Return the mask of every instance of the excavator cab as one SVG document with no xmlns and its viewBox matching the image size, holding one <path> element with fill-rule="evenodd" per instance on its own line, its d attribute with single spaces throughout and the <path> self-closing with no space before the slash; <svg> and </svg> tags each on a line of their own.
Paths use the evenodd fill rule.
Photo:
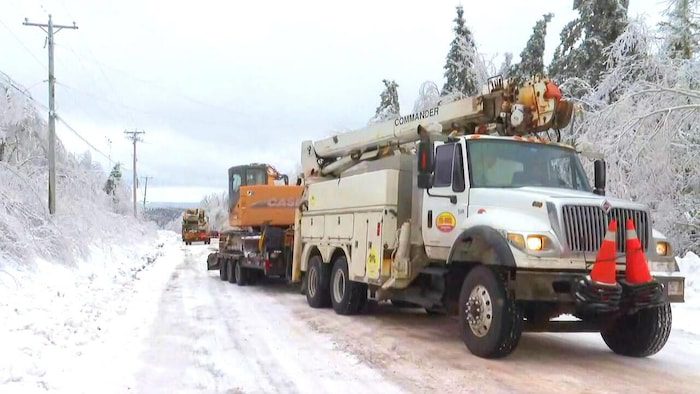
<svg viewBox="0 0 700 394">
<path fill-rule="evenodd" d="M 244 165 L 231 167 L 228 171 L 229 187 L 228 200 L 229 206 L 229 210 L 236 206 L 240 197 L 240 190 L 241 186 L 263 185 L 267 185 L 269 181 L 268 176 L 268 166 L 264 164 L 252 164 L 248 165 Z"/>
<path fill-rule="evenodd" d="M 294 211 L 303 190 L 301 186 L 289 186 L 289 181 L 287 175 L 281 174 L 273 167 L 268 164 L 251 164 L 231 167 L 228 171 L 229 177 L 229 224 L 234 227 L 260 227 L 267 224 L 274 225 L 292 224 Z"/>
</svg>

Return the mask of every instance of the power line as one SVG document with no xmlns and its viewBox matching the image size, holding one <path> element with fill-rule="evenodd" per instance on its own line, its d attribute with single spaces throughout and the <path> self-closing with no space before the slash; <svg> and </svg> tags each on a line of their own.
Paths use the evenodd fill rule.
<svg viewBox="0 0 700 394">
<path fill-rule="evenodd" d="M 88 140 L 79 132 L 60 116 L 56 114 L 56 119 L 84 143 L 97 153 L 111 162 L 111 155 L 107 155 Z M 23 89 L 6 73 L 0 70 L 0 74 L 5 77 L 7 84 L 35 104 L 45 110 L 49 109 L 48 107 L 35 99 Z M 122 168 L 126 170 L 131 170 L 131 168 L 121 165 Z"/>
<path fill-rule="evenodd" d="M 0 21 L 0 25 L 2 25 L 19 44 L 45 71 L 48 67 L 43 63 L 41 61 L 19 38 L 1 19 Z"/>
</svg>

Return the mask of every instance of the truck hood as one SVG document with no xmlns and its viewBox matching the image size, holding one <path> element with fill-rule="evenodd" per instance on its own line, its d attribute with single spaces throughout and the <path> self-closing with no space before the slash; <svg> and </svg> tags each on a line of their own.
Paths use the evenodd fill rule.
<svg viewBox="0 0 700 394">
<path fill-rule="evenodd" d="M 533 201 L 548 202 L 552 202 L 558 205 L 563 204 L 574 204 L 597 205 L 607 201 L 614 207 L 619 207 L 646 210 L 646 206 L 631 201 L 608 196 L 601 196 L 591 192 L 567 189 L 540 187 L 524 187 L 520 188 L 473 189 L 470 197 L 474 197 L 469 203 L 492 205 L 487 202 L 494 197 L 497 201 L 502 202 L 506 198 L 516 203 L 517 206 L 524 206 L 521 204 L 531 205 Z"/>
<path fill-rule="evenodd" d="M 606 201 L 614 208 L 622 208 L 644 210 L 646 209 L 644 205 L 621 199 L 598 195 L 588 192 L 555 188 L 533 187 L 524 187 L 522 188 L 475 188 L 470 190 L 468 206 L 468 217 L 467 222 L 471 225 L 486 225 L 496 228 L 527 232 L 535 232 L 550 231 L 552 227 L 550 215 L 550 207 L 560 213 L 563 205 L 601 205 Z"/>
</svg>

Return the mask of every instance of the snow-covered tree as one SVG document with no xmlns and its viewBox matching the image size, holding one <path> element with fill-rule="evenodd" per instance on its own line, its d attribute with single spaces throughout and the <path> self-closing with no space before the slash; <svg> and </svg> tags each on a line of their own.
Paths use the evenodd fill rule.
<svg viewBox="0 0 700 394">
<path fill-rule="evenodd" d="M 513 59 L 513 54 L 509 52 L 504 53 L 504 57 L 503 61 L 498 69 L 498 73 L 497 74 L 502 76 L 504 78 L 509 78 L 511 75 L 511 71 L 513 67 L 512 61 Z"/>
<path fill-rule="evenodd" d="M 478 92 L 480 86 L 476 70 L 478 59 L 478 53 L 470 30 L 466 25 L 463 15 L 464 11 L 462 6 L 456 6 L 457 15 L 454 20 L 455 24 L 453 29 L 455 36 L 451 43 L 444 68 L 445 72 L 444 74 L 446 81 L 442 90 L 442 95 L 473 95 Z"/>
<path fill-rule="evenodd" d="M 665 40 L 665 47 L 671 57 L 675 58 L 690 59 L 697 53 L 699 45 L 700 35 L 700 23 L 698 9 L 699 0 L 669 0 L 667 8 L 664 13 L 666 19 L 659 24 Z"/>
<path fill-rule="evenodd" d="M 84 257 L 89 251 L 88 245 L 92 242 L 109 242 L 117 239 L 128 242 L 142 238 L 146 235 L 145 228 L 137 223 L 132 217 L 115 214 L 129 212 L 128 190 L 125 194 L 125 204 L 116 206 L 104 190 L 106 176 L 89 154 L 73 155 L 66 151 L 60 140 L 56 141 L 56 180 L 57 212 L 53 215 L 49 214 L 47 206 L 48 185 L 47 140 L 47 125 L 40 112 L 35 108 L 36 103 L 28 94 L 26 90 L 6 75 L 0 72 L 0 143 L 3 147 L 0 162 L 0 272 L 6 263 L 31 264 L 35 257 L 40 256 L 48 260 L 72 264 L 77 257 Z M 117 188 L 114 193 L 120 193 L 125 190 Z"/>
<path fill-rule="evenodd" d="M 380 103 L 375 112 L 375 116 L 370 119 L 369 123 L 376 123 L 397 118 L 400 113 L 400 108 L 398 98 L 398 93 L 397 91 L 398 85 L 395 81 L 385 79 L 382 81 L 386 88 L 380 93 Z"/>
<path fill-rule="evenodd" d="M 437 85 L 432 81 L 426 81 L 421 84 L 419 91 L 419 95 L 414 104 L 413 112 L 420 112 L 434 107 L 439 104 L 440 100 L 440 92 Z"/>
<path fill-rule="evenodd" d="M 574 0 L 573 8 L 579 12 L 579 17 L 567 24 L 560 34 L 561 42 L 555 51 L 553 60 L 549 69 L 549 74 L 560 82 L 563 82 L 570 78 L 577 78 L 591 86 L 596 86 L 608 65 L 601 60 L 605 58 L 604 50 L 614 42 L 627 26 L 627 12 L 629 0 Z"/>
<path fill-rule="evenodd" d="M 121 169 L 121 163 L 116 163 L 112 169 L 104 186 L 103 190 L 109 195 L 114 197 L 117 186 L 121 181 L 122 176 Z"/>
<path fill-rule="evenodd" d="M 545 75 L 545 70 L 544 61 L 545 41 L 547 29 L 547 24 L 552 20 L 553 13 L 543 14 L 543 18 L 536 22 L 532 34 L 520 55 L 520 63 L 514 65 L 509 76 L 517 79 L 526 79 L 536 75 Z"/>
<path fill-rule="evenodd" d="M 679 252 L 690 250 L 700 253 L 700 162 L 697 158 L 700 146 L 700 93 L 689 86 L 700 79 L 700 61 L 693 59 L 672 59 L 664 49 L 659 50 L 653 34 L 640 21 L 631 21 L 627 29 L 605 52 L 604 62 L 610 66 L 598 85 L 581 98 L 583 114 L 576 121 L 572 137 L 581 145 L 593 145 L 604 154 L 608 163 L 608 184 L 610 194 L 644 203 L 650 207 L 655 227 L 670 237 Z"/>
<path fill-rule="evenodd" d="M 221 231 L 227 228 L 229 215 L 228 194 L 225 192 L 221 193 L 216 193 L 205 196 L 200 203 L 201 208 L 205 209 L 206 213 L 209 218 L 209 229 L 217 231 Z"/>
</svg>

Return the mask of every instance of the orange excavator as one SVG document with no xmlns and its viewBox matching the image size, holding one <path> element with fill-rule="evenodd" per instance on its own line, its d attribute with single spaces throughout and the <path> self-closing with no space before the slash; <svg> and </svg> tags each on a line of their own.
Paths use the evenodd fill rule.
<svg viewBox="0 0 700 394">
<path fill-rule="evenodd" d="M 229 230 L 222 232 L 219 239 L 219 251 L 208 255 L 208 270 L 219 270 L 220 278 L 239 285 L 255 284 L 261 279 L 267 277 L 291 278 L 291 272 L 295 213 L 301 198 L 303 187 L 299 185 L 290 185 L 288 176 L 280 173 L 271 165 L 255 163 L 228 168 L 228 178 Z"/>
</svg>

